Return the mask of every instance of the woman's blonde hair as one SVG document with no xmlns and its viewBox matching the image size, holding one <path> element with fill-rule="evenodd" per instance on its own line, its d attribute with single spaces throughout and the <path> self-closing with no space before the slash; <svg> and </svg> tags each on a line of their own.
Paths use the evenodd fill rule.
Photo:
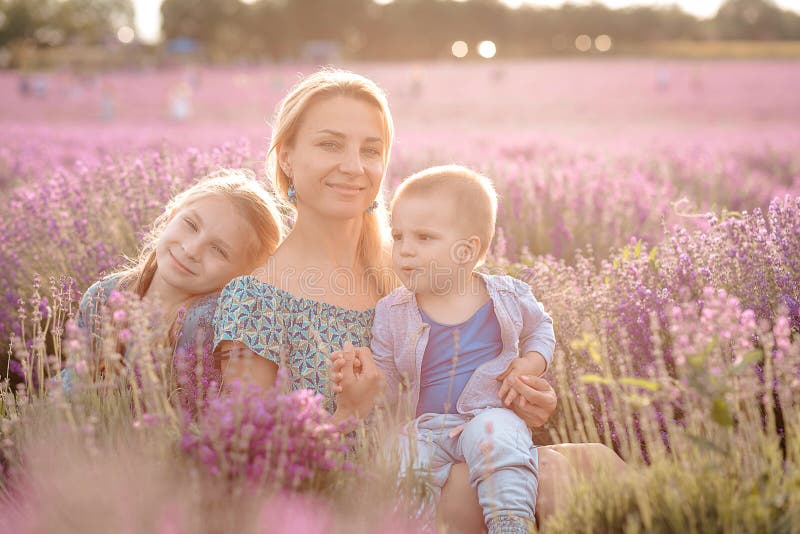
<svg viewBox="0 0 800 534">
<path fill-rule="evenodd" d="M 167 226 L 177 212 L 202 199 L 214 196 L 225 198 L 233 204 L 236 212 L 252 226 L 255 238 L 247 251 L 245 274 L 254 270 L 265 262 L 275 250 L 283 238 L 284 230 L 281 216 L 272 194 L 257 180 L 251 171 L 236 169 L 222 169 L 197 182 L 171 199 L 167 204 L 164 211 L 155 221 L 145 237 L 138 257 L 132 258 L 124 268 L 117 273 L 121 275 L 118 287 L 132 292 L 141 297 L 145 295 L 151 284 L 157 269 L 156 249 L 158 241 Z M 174 334 L 173 329 L 178 310 L 168 310 L 167 316 L 170 320 L 170 337 Z M 195 299 L 204 295 L 199 295 L 181 304 L 186 307 Z"/>
<path fill-rule="evenodd" d="M 375 106 L 381 114 L 385 144 L 383 153 L 384 177 L 388 166 L 394 132 L 393 121 L 385 93 L 376 83 L 365 77 L 349 71 L 331 68 L 324 68 L 302 79 L 280 103 L 275 117 L 272 137 L 267 157 L 267 172 L 272 178 L 276 193 L 286 209 L 294 213 L 295 207 L 289 201 L 287 192 L 291 181 L 279 164 L 278 155 L 281 147 L 291 145 L 306 112 L 315 103 L 327 98 L 341 96 L 356 99 Z M 397 283 L 389 268 L 390 256 L 390 233 L 387 210 L 381 188 L 376 201 L 378 206 L 370 213 L 365 213 L 358 246 L 360 263 L 367 270 L 370 280 L 375 280 L 377 293 L 386 295 Z"/>
</svg>

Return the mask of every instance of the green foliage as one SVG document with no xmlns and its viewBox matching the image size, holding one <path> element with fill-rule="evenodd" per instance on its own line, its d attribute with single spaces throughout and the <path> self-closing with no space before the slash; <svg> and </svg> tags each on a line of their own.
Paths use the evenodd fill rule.
<svg viewBox="0 0 800 534">
<path fill-rule="evenodd" d="M 22 40 L 29 40 L 39 45 L 48 46 L 57 46 L 65 44 L 103 44 L 109 37 L 113 37 L 119 27 L 123 25 L 132 25 L 133 17 L 133 7 L 130 0 L 71 0 L 67 1 L 53 0 L 1 0 L 0 5 L 0 46 Z"/>
<path fill-rule="evenodd" d="M 244 3 L 239 0 L 166 0 L 162 6 L 164 34 L 167 38 L 190 37 L 204 44 L 209 57 L 220 59 L 255 56 L 296 57 L 302 54 L 306 42 L 321 40 L 336 42 L 343 57 L 365 59 L 415 59 L 447 56 L 452 42 L 459 39 L 473 44 L 490 37 L 506 57 L 575 52 L 572 42 L 577 34 L 611 35 L 616 43 L 643 43 L 673 40 L 694 41 L 718 37 L 745 39 L 800 39 L 800 16 L 779 9 L 763 0 L 730 0 L 714 21 L 701 21 L 674 6 L 664 7 L 639 6 L 614 10 L 600 3 L 581 5 L 568 3 L 557 9 L 524 5 L 517 9 L 510 9 L 498 0 L 473 0 L 466 2 L 419 0 L 398 0 L 381 6 L 369 0 L 310 0 L 299 2 L 272 0 Z M 749 22 L 753 8 L 737 6 L 742 2 L 759 5 L 756 23 Z"/>
<path fill-rule="evenodd" d="M 715 19 L 719 34 L 723 39 L 774 40 L 798 38 L 797 31 L 800 15 L 782 10 L 769 0 L 726 0 L 719 10 Z"/>
<path fill-rule="evenodd" d="M 792 532 L 800 520 L 800 471 L 797 467 L 798 449 L 792 451 L 792 461 L 787 463 L 785 468 L 780 466 L 781 452 L 772 441 L 758 450 L 755 456 L 746 457 L 740 454 L 723 457 L 717 452 L 698 447 L 681 461 L 662 459 L 648 467 L 630 468 L 624 476 L 593 483 L 583 483 L 562 511 L 547 524 L 548 532 L 604 533 L 609 532 L 695 533 L 734 533 Z M 746 472 L 741 462 L 750 464 Z"/>
</svg>

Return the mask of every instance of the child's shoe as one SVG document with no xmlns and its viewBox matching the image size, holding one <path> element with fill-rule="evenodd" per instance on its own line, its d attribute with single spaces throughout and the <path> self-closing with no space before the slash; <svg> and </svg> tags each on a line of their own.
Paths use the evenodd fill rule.
<svg viewBox="0 0 800 534">
<path fill-rule="evenodd" d="M 534 527 L 535 523 L 532 519 L 524 517 L 511 515 L 504 515 L 490 518 L 487 522 L 488 534 L 527 534 L 534 531 Z"/>
</svg>

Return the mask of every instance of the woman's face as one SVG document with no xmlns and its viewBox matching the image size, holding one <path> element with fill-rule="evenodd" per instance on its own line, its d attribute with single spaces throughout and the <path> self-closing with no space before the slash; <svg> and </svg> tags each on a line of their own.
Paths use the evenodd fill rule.
<svg viewBox="0 0 800 534">
<path fill-rule="evenodd" d="M 279 161 L 283 169 L 291 178 L 294 184 L 297 201 L 296 206 L 300 215 L 307 210 L 329 217 L 340 218 L 353 218 L 362 215 L 378 195 L 384 172 L 384 157 L 387 141 L 384 137 L 382 114 L 377 107 L 361 100 L 342 96 L 336 96 L 318 101 L 310 105 L 301 119 L 292 144 L 279 149 Z"/>
</svg>

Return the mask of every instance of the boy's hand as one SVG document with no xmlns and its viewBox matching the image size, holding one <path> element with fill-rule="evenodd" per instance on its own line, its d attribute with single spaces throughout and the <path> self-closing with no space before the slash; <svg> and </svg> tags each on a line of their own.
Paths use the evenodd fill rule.
<svg viewBox="0 0 800 534">
<path fill-rule="evenodd" d="M 525 398 L 517 388 L 517 379 L 525 375 L 541 376 L 546 369 L 547 363 L 543 356 L 537 352 L 530 352 L 519 358 L 515 358 L 501 374 L 497 376 L 497 380 L 502 382 L 498 396 L 505 405 L 510 407 L 514 401 L 519 398 L 518 402 L 524 407 L 526 402 Z"/>
<path fill-rule="evenodd" d="M 356 375 L 360 374 L 362 367 L 361 357 L 359 359 L 359 353 L 369 349 L 365 347 L 354 348 L 350 342 L 345 342 L 342 350 L 330 353 L 331 367 L 330 380 L 332 381 L 334 393 L 341 393 L 342 389 L 342 382 L 344 378 L 344 369 L 351 361 L 353 366 L 353 371 Z"/>
<path fill-rule="evenodd" d="M 366 347 L 354 348 L 351 343 L 345 342 L 340 355 L 330 355 L 334 361 L 331 374 L 336 381 L 333 388 L 337 395 L 337 409 L 334 415 L 338 420 L 344 420 L 354 416 L 358 419 L 365 417 L 372 409 L 376 400 L 383 390 L 385 378 L 383 374 L 374 362 L 370 349 Z"/>
</svg>

